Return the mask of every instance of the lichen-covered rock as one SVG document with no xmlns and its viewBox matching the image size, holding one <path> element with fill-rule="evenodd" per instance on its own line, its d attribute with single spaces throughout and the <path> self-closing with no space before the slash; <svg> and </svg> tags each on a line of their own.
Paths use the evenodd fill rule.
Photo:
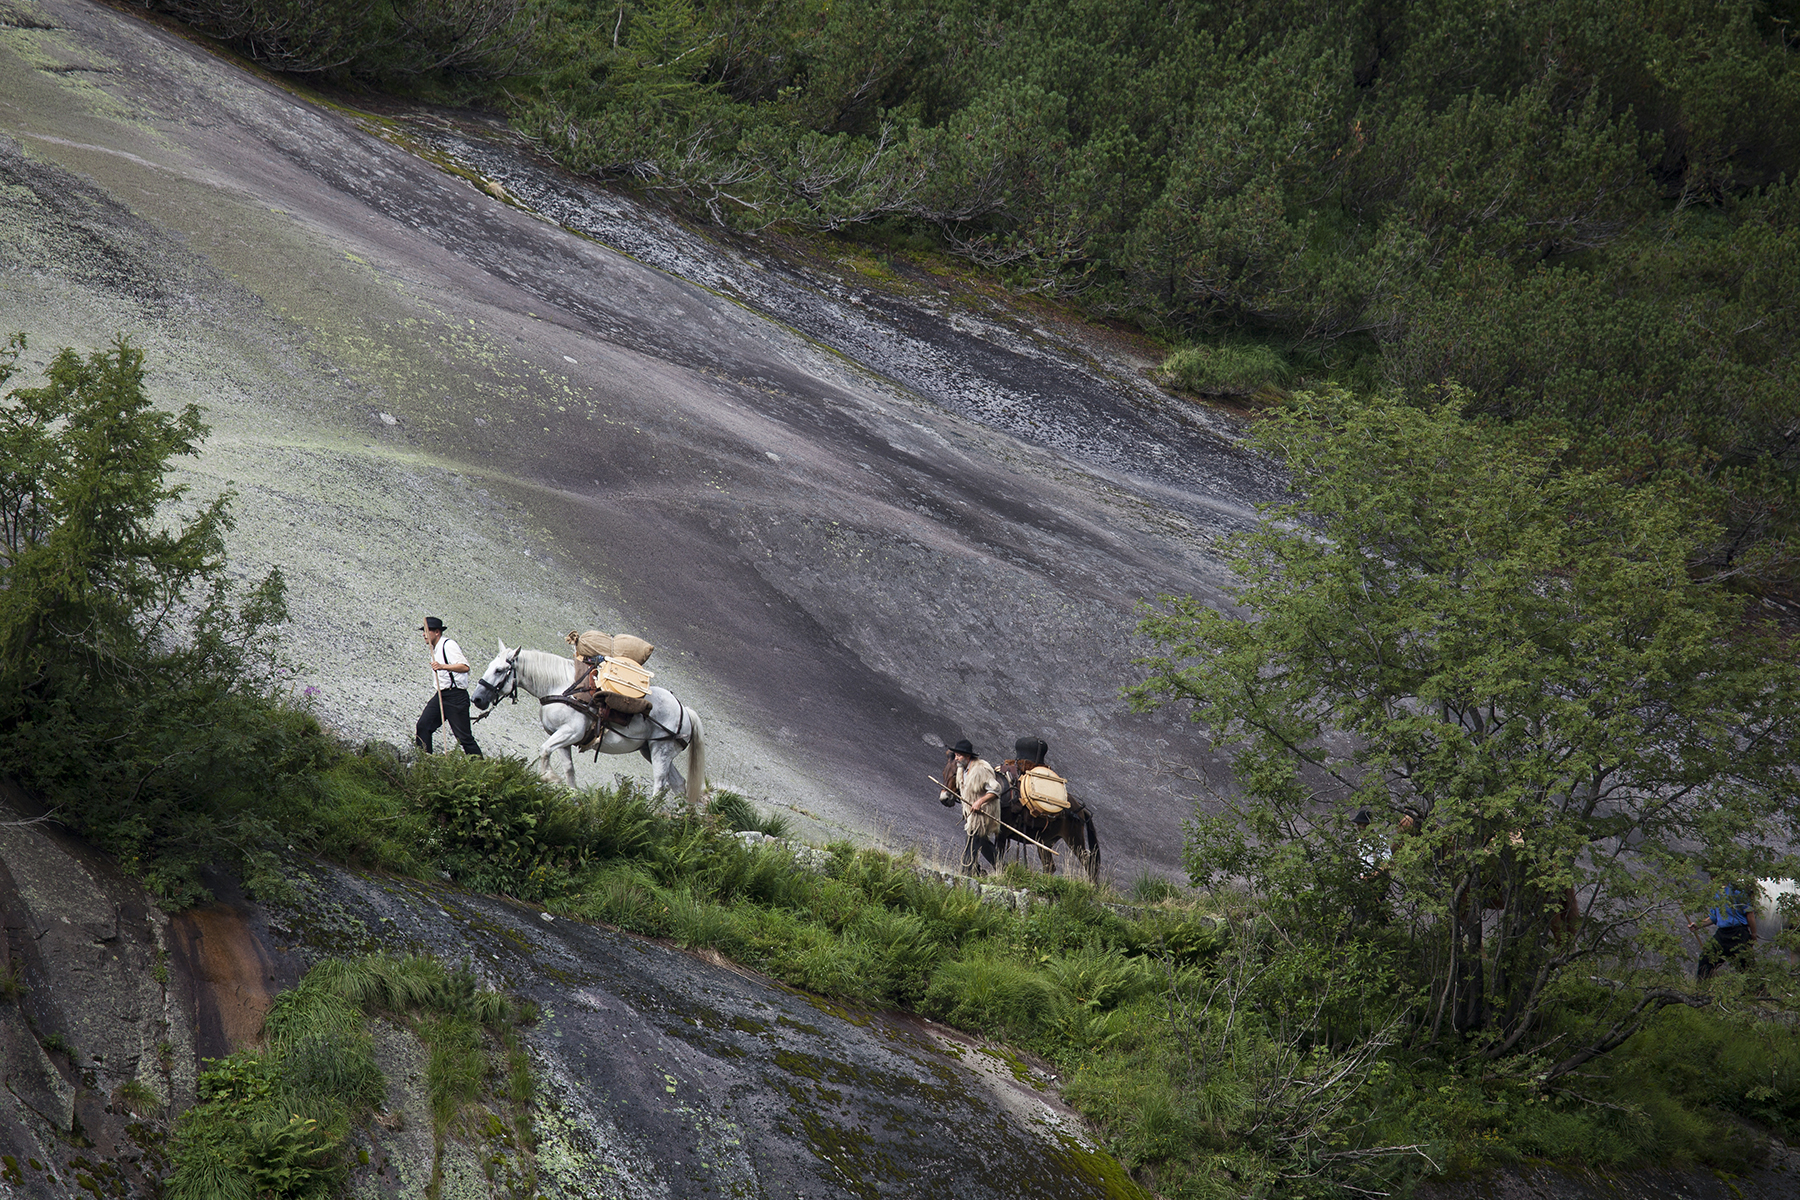
<svg viewBox="0 0 1800 1200">
<path fill-rule="evenodd" d="M 44 823 L 34 824 L 0 804 L 0 911 L 8 984 L 0 1013 L 0 1184 L 23 1196 L 138 1193 L 161 1171 L 171 1112 L 193 1102 L 196 1073 L 194 996 L 189 980 L 170 968 L 171 924 L 164 914 L 109 863 Z"/>
<path fill-rule="evenodd" d="M 373 1023 L 375 1057 L 387 1084 L 387 1104 L 370 1128 L 363 1131 L 369 1161 L 354 1171 L 350 1193 L 361 1200 L 422 1195 L 429 1187 L 435 1163 L 435 1141 L 427 1091 L 427 1051 L 413 1034 L 384 1020 Z"/>
<path fill-rule="evenodd" d="M 541 1016 L 526 1036 L 538 1092 L 532 1113 L 538 1188 L 544 1196 L 589 1197 L 712 1196 L 829 1197 L 843 1196 L 1096 1197 L 1139 1194 L 1042 1080 L 976 1052 L 961 1035 L 910 1016 L 845 1008 L 667 946 L 455 889 L 316 866 L 296 878 L 297 901 L 273 913 L 272 935 L 294 955 L 318 955 L 309 931 L 323 930 L 324 947 L 339 947 L 346 927 L 368 931 L 364 948 L 463 959 L 490 984 L 537 1005 Z M 474 1186 L 460 1149 L 445 1160 L 445 1193 Z M 402 1056 L 383 1050 L 384 1067 L 399 1071 Z M 982 1168 L 994 1160 L 1010 1164 L 1004 1173 Z M 474 1145 L 477 1161 L 492 1152 Z"/>
<path fill-rule="evenodd" d="M 386 1081 L 386 1104 L 352 1135 L 349 1195 L 366 1199 L 549 1197 L 1119 1196 L 1139 1194 L 1049 1088 L 1050 1081 L 978 1052 L 961 1036 L 908 1015 L 850 1010 L 674 948 L 455 889 L 309 863 L 294 867 L 292 901 L 270 909 L 245 901 L 220 880 L 221 901 L 170 921 L 108 863 L 47 825 L 21 825 L 0 809 L 0 911 L 23 994 L 0 1011 L 0 1197 L 149 1196 L 169 1165 L 165 1153 L 176 1115 L 193 1101 L 197 1062 L 256 1036 L 271 998 L 325 957 L 423 953 L 466 965 L 490 985 L 536 1005 L 540 1016 L 524 1033 L 534 1083 L 526 1139 L 509 1116 L 473 1104 L 436 1129 L 427 1084 L 427 1049 L 409 1029 L 373 1021 L 374 1055 Z M 981 1169 L 1001 1157 L 1006 1172 Z"/>
</svg>

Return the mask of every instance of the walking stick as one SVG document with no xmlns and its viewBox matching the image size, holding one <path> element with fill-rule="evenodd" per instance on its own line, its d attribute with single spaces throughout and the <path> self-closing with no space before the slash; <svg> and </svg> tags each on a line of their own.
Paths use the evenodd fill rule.
<svg viewBox="0 0 1800 1200">
<path fill-rule="evenodd" d="M 447 727 L 447 714 L 445 710 L 441 685 L 437 679 L 438 669 L 435 656 L 437 646 L 433 645 L 432 650 L 432 673 L 440 714 L 440 728 Z M 453 729 L 450 736 L 455 736 Z M 442 637 L 440 632 L 440 643 Z"/>
<path fill-rule="evenodd" d="M 1047 846 L 1005 822 L 996 815 L 995 820 L 1003 828 L 1011 832 L 1021 839 L 1053 855 L 1060 856 L 1060 852 Z M 945 791 L 942 781 L 928 772 L 928 778 L 931 778 L 933 783 Z"/>
</svg>

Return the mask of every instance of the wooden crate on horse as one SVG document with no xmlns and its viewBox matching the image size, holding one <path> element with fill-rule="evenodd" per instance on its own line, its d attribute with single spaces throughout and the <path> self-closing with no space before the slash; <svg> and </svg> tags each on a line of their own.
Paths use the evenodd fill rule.
<svg viewBox="0 0 1800 1200">
<path fill-rule="evenodd" d="M 640 713 L 649 709 L 648 686 L 655 674 L 631 659 L 615 656 L 605 656 L 594 672 L 594 685 L 604 696 L 607 707 L 617 712 Z"/>
</svg>

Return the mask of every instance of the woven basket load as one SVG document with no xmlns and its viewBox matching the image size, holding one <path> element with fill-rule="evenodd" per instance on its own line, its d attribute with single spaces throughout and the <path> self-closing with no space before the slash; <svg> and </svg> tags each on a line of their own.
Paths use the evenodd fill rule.
<svg viewBox="0 0 1800 1200">
<path fill-rule="evenodd" d="M 1046 766 L 1039 765 L 1030 769 L 1020 777 L 1019 786 L 1021 801 L 1029 812 L 1038 817 L 1045 817 L 1067 810 L 1071 804 L 1065 779 Z"/>
<path fill-rule="evenodd" d="M 647 661 L 655 647 L 650 643 L 633 635 L 621 634 L 615 635 L 596 630 L 590 630 L 582 633 L 570 632 L 565 639 L 573 648 L 574 656 L 582 659 L 613 656 L 629 659 L 641 665 Z"/>
</svg>

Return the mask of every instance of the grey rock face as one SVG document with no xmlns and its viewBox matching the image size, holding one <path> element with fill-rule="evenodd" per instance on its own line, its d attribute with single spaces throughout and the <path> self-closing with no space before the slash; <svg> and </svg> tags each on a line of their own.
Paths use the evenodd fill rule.
<svg viewBox="0 0 1800 1200">
<path fill-rule="evenodd" d="M 240 496 L 231 555 L 247 579 L 278 563 L 289 577 L 295 620 L 284 635 L 296 695 L 314 694 L 321 717 L 351 736 L 403 741 L 431 691 L 416 626 L 436 613 L 478 665 L 506 642 L 555 649 L 568 629 L 630 630 L 657 642 L 656 678 L 706 716 L 712 779 L 782 808 L 815 841 L 846 832 L 954 860 L 962 832 L 916 781 L 960 735 L 989 751 L 1036 733 L 1096 812 L 1107 865 L 1125 881 L 1146 868 L 1173 875 L 1190 795 L 1163 767 L 1203 761 L 1209 750 L 1177 716 L 1135 717 L 1122 705 L 1136 601 L 1164 591 L 1221 595 L 1215 536 L 1243 526 L 1278 481 L 1237 446 L 1234 422 L 1169 400 L 1142 379 L 1147 353 L 917 278 L 875 288 L 690 232 L 664 214 L 555 171 L 477 120 L 413 113 L 376 121 L 310 102 L 118 10 L 76 0 L 15 0 L 0 33 L 0 330 L 28 330 L 35 364 L 61 344 L 97 349 L 122 331 L 142 346 L 160 399 L 203 403 L 215 433 L 185 477 L 204 496 L 232 481 Z M 530 708 L 507 708 L 477 728 L 488 750 L 528 752 L 543 738 Z M 644 769 L 633 759 L 580 765 L 585 782 Z"/>
<path fill-rule="evenodd" d="M 196 1073 L 191 990 L 168 968 L 169 920 L 108 863 L 41 826 L 19 824 L 13 811 L 0 806 L 0 910 L 12 996 L 0 1003 L 0 1071 L 6 1091 L 0 1099 L 0 1179 L 27 1196 L 77 1195 L 85 1178 L 136 1193 L 160 1170 L 165 1114 L 193 1102 Z"/>
<path fill-rule="evenodd" d="M 0 825 L 0 910 L 24 994 L 0 1008 L 0 1195 L 57 1197 L 153 1195 L 176 1114 L 193 1102 L 196 1062 L 255 1039 L 271 996 L 320 958 L 387 951 L 465 962 L 491 985 L 537 1004 L 542 1016 L 525 1036 L 536 1087 L 531 1113 L 535 1149 L 477 1122 L 438 1146 L 425 1096 L 425 1050 L 409 1031 L 378 1022 L 372 1032 L 389 1099 L 374 1125 L 353 1135 L 368 1160 L 353 1173 L 352 1196 L 423 1197 L 436 1175 L 444 1197 L 496 1197 L 535 1171 L 543 1197 L 1113 1196 L 1136 1193 L 1065 1105 L 966 1038 L 909 1016 L 849 1010 L 698 956 L 487 897 L 316 865 L 297 871 L 297 902 L 270 911 L 237 899 L 169 921 L 117 872 L 47 826 Z"/>
<path fill-rule="evenodd" d="M 273 935 L 299 957 L 317 953 L 307 940 L 463 960 L 494 985 L 538 1004 L 542 1017 L 526 1038 L 538 1084 L 535 1163 L 545 1195 L 571 1196 L 1100 1196 L 1116 1194 L 1122 1176 L 1055 1096 L 1017 1078 L 1010 1066 L 961 1035 L 910 1016 L 847 1009 L 704 958 L 513 904 L 410 881 L 368 878 L 334 868 L 315 868 L 300 883 L 300 902 L 274 914 Z M 383 1056 L 404 1076 L 408 1050 L 388 1049 Z M 383 1145 L 384 1156 L 419 1153 Z M 407 1110 L 405 1129 L 423 1120 Z"/>
</svg>

